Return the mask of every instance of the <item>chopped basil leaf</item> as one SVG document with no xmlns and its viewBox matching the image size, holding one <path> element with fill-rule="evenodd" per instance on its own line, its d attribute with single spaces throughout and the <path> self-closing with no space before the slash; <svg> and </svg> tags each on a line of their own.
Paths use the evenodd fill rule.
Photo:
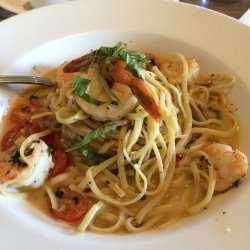
<svg viewBox="0 0 250 250">
<path fill-rule="evenodd" d="M 48 146 L 47 150 L 48 156 L 50 156 L 52 151 L 51 147 Z"/>
<path fill-rule="evenodd" d="M 134 164 L 136 164 L 139 162 L 137 160 L 131 160 L 130 163 L 133 167 Z"/>
<path fill-rule="evenodd" d="M 90 65 L 91 64 L 88 64 L 83 66 L 78 70 L 83 73 L 87 73 L 89 69 Z"/>
<path fill-rule="evenodd" d="M 80 154 L 86 158 L 94 161 L 98 163 L 100 163 L 104 161 L 109 158 L 109 156 L 104 154 L 99 154 L 93 151 L 86 146 L 84 146 L 77 150 Z"/>
<path fill-rule="evenodd" d="M 103 102 L 92 97 L 85 93 L 81 96 L 85 101 L 87 101 L 89 103 L 93 104 L 97 106 L 99 106 L 105 103 L 106 102 Z"/>
<path fill-rule="evenodd" d="M 101 46 L 97 51 L 96 49 L 96 56 L 112 56 L 112 55 L 114 52 L 114 48 Z"/>
<path fill-rule="evenodd" d="M 133 73 L 136 77 L 138 77 L 142 78 L 142 76 L 140 72 L 140 68 L 144 67 L 146 63 L 150 62 L 151 61 L 146 58 L 146 55 L 138 52 L 133 52 L 129 51 L 123 46 L 122 42 L 120 42 L 112 48 L 108 47 L 100 47 L 96 52 L 96 56 L 107 57 L 105 63 L 107 64 L 109 71 L 111 71 L 113 66 L 112 63 L 113 59 L 119 59 L 124 61 L 128 64 L 127 65 L 126 69 Z"/>
<path fill-rule="evenodd" d="M 89 88 L 89 86 L 90 80 L 79 76 L 77 76 L 74 80 L 72 88 L 72 92 L 74 95 L 78 95 L 78 96 L 82 97 L 82 95 L 86 93 Z"/>
<path fill-rule="evenodd" d="M 117 128 L 117 124 L 115 123 L 107 123 L 109 124 L 104 124 L 104 125 L 96 129 L 85 135 L 83 139 L 79 142 L 69 147 L 66 151 L 67 152 L 73 151 L 79 149 L 88 144 L 93 140 L 106 133 L 115 130 Z"/>
<path fill-rule="evenodd" d="M 109 87 L 107 82 L 101 74 L 99 72 L 98 76 L 103 87 L 105 91 L 110 97 L 112 101 L 113 102 L 117 104 L 121 103 L 120 102 L 120 101 L 117 97 L 111 90 Z"/>
<path fill-rule="evenodd" d="M 10 160 L 11 164 L 13 164 L 15 166 L 23 166 L 24 164 L 24 163 L 20 155 L 20 151 L 18 150 L 13 150 L 11 153 L 11 162 Z"/>
<path fill-rule="evenodd" d="M 112 64 L 113 58 L 111 57 L 107 57 L 105 60 L 106 65 L 108 66 L 108 70 L 111 72 L 113 69 L 113 62 Z"/>
<path fill-rule="evenodd" d="M 72 88 L 72 94 L 79 96 L 82 98 L 86 101 L 97 106 L 101 105 L 105 103 L 90 96 L 86 93 L 88 91 L 89 87 L 90 80 L 82 77 L 77 76 L 74 80 Z"/>
</svg>

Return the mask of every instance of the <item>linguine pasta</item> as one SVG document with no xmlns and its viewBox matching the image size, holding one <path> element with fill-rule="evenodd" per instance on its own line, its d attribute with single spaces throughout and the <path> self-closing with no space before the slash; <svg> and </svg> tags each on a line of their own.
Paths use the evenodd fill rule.
<svg viewBox="0 0 250 250">
<path fill-rule="evenodd" d="M 142 232 L 154 228 L 165 228 L 185 216 L 195 214 L 208 207 L 213 196 L 225 190 L 248 171 L 244 166 L 246 160 L 242 153 L 229 148 L 234 147 L 239 128 L 239 123 L 228 100 L 227 91 L 235 82 L 235 76 L 212 74 L 202 78 L 199 74 L 199 64 L 193 59 L 187 59 L 181 53 L 161 60 L 149 53 L 136 72 L 132 72 L 139 64 L 130 68 L 128 60 L 126 69 L 119 66 L 125 48 L 117 46 L 108 56 L 101 54 L 100 50 L 96 51 L 93 59 L 90 54 L 86 63 L 86 56 L 80 59 L 84 62 L 80 69 L 69 69 L 79 63 L 79 59 L 62 65 L 56 71 L 57 88 L 48 93 L 43 104 L 45 110 L 38 110 L 31 115 L 30 121 L 40 123 L 41 129 L 19 142 L 21 162 L 25 165 L 14 178 L 1 182 L 1 193 L 6 196 L 22 197 L 31 196 L 39 193 L 46 194 L 46 198 L 41 199 L 47 210 L 57 219 L 67 221 L 81 231 L 87 230 L 98 233 L 113 233 L 126 231 L 132 233 Z M 38 188 L 22 184 L 33 174 L 37 164 L 34 153 L 27 156 L 27 152 L 35 141 L 39 147 L 40 140 L 45 142 L 50 164 L 54 164 L 54 169 L 58 159 L 53 154 L 58 148 L 53 148 L 57 142 L 62 143 L 63 151 L 69 159 L 66 168 L 53 176 L 46 177 Z M 217 159 L 220 147 L 231 156 L 241 153 L 243 161 L 234 166 L 240 169 L 240 175 L 235 178 L 228 177 L 232 174 L 221 174 Z M 55 132 L 61 135 L 50 144 L 43 138 Z M 117 79 L 125 74 L 133 80 L 128 80 L 127 85 Z M 229 162 L 219 165 L 229 172 Z M 211 148 L 214 144 L 218 146 L 216 155 Z M 127 57 L 134 58 L 134 54 L 129 54 L 125 49 Z M 105 60 L 105 70 L 103 70 L 103 60 Z M 17 187 L 15 192 L 9 187 Z M 137 64 L 139 56 L 135 55 Z M 156 113 L 153 108 L 153 104 L 157 109 Z M 151 99 L 152 103 L 146 103 Z M 59 159 L 63 158 L 60 154 Z"/>
</svg>

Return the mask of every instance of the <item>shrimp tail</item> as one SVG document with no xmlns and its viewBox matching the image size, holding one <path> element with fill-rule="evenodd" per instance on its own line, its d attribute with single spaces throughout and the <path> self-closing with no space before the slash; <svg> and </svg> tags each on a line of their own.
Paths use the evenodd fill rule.
<svg viewBox="0 0 250 250">
<path fill-rule="evenodd" d="M 134 76 L 130 71 L 126 70 L 126 67 L 127 63 L 123 61 L 119 60 L 117 60 L 114 64 L 113 69 L 111 75 L 114 80 L 120 83 L 128 86 L 133 94 L 138 100 L 139 102 L 142 106 L 155 120 L 159 120 L 161 116 L 159 110 L 159 108 L 152 94 L 143 80 Z"/>
<path fill-rule="evenodd" d="M 154 99 L 152 96 L 152 95 L 144 83 L 142 83 L 142 84 L 134 86 L 130 86 L 131 91 L 133 94 L 138 100 L 141 105 L 155 120 L 159 120 L 161 116 L 159 110 L 159 108 Z M 141 82 L 143 82 L 142 80 Z"/>
<path fill-rule="evenodd" d="M 70 73 L 79 72 L 81 68 L 81 67 L 85 66 L 89 64 L 93 61 L 95 56 L 95 52 L 91 52 L 87 54 L 71 61 L 69 63 L 64 66 L 63 71 L 65 73 Z"/>
<path fill-rule="evenodd" d="M 146 69 L 148 70 L 152 70 L 150 69 L 154 66 L 157 66 L 159 69 L 160 67 L 161 66 L 159 61 L 156 55 L 155 55 L 151 53 L 145 53 L 146 57 L 149 61 L 146 65 Z"/>
</svg>

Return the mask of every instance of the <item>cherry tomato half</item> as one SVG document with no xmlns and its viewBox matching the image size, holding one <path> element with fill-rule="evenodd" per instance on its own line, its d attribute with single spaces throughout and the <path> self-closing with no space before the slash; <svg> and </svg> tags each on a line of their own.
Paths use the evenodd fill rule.
<svg viewBox="0 0 250 250">
<path fill-rule="evenodd" d="M 37 101 L 33 101 L 33 102 L 25 104 L 22 104 L 17 106 L 11 111 L 10 116 L 10 120 L 18 124 L 26 121 L 30 121 L 31 120 L 31 116 L 37 113 L 45 111 L 45 108 L 42 107 L 41 103 Z"/>
<path fill-rule="evenodd" d="M 20 124 L 19 124 L 7 131 L 5 135 L 3 137 L 1 143 L 1 150 L 4 151 L 8 149 L 13 146 L 15 141 L 20 137 L 27 137 L 32 134 L 41 131 L 41 129 L 39 123 L 35 122 L 24 122 Z"/>
<path fill-rule="evenodd" d="M 50 170 L 48 178 L 51 178 L 58 175 L 63 172 L 68 167 L 70 162 L 69 159 L 68 155 L 64 151 L 60 149 L 56 149 L 56 150 L 52 152 L 52 160 L 54 164 L 54 167 Z"/>
<path fill-rule="evenodd" d="M 56 194 L 59 209 L 58 211 L 53 209 L 52 209 L 50 200 L 48 200 L 48 207 L 50 212 L 55 218 L 68 222 L 75 222 L 83 218 L 90 208 L 91 204 L 91 202 L 89 198 L 81 195 L 71 190 L 68 187 L 64 186 L 60 187 L 55 190 L 55 196 Z"/>
<path fill-rule="evenodd" d="M 53 132 L 41 138 L 52 150 L 52 159 L 54 163 L 54 166 L 50 171 L 48 178 L 51 178 L 58 175 L 63 172 L 69 166 L 70 162 L 67 152 L 66 154 L 64 151 L 65 150 L 63 145 L 61 142 L 61 136 L 59 132 Z"/>
<path fill-rule="evenodd" d="M 46 144 L 54 150 L 58 149 L 63 150 L 64 150 L 64 147 L 62 143 L 61 142 L 61 136 L 59 132 L 51 132 L 51 133 L 41 138 Z"/>
</svg>

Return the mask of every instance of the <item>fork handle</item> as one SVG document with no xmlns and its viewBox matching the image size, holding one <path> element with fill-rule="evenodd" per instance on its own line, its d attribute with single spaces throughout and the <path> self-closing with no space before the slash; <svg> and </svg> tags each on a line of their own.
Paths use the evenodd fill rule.
<svg viewBox="0 0 250 250">
<path fill-rule="evenodd" d="M 51 79 L 43 77 L 31 76 L 27 76 L 9 75 L 0 75 L 0 84 L 34 84 L 39 85 L 46 86 L 50 87 L 54 85 Z"/>
</svg>

